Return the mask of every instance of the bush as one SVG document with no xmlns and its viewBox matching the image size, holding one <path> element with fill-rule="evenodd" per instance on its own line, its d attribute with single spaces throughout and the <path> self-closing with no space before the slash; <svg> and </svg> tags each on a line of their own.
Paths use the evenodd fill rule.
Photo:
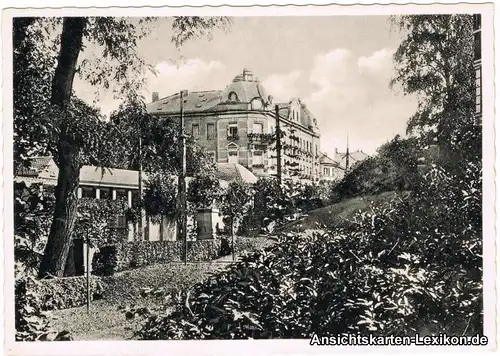
<svg viewBox="0 0 500 356">
<path fill-rule="evenodd" d="M 415 188 L 419 180 L 419 175 L 417 169 L 417 163 L 419 158 L 422 154 L 419 141 L 415 138 L 401 139 L 398 134 L 394 139 L 380 147 L 376 156 L 369 157 L 351 167 L 346 173 L 343 178 L 332 190 L 330 196 L 332 203 L 336 203 L 343 199 L 357 196 L 379 194 L 383 192 L 410 190 Z"/>
<path fill-rule="evenodd" d="M 95 253 L 92 263 L 92 268 L 93 274 L 101 276 L 108 276 L 112 275 L 117 271 L 118 267 L 118 262 L 117 249 L 115 245 L 110 245 L 101 247 L 98 252 Z"/>
<path fill-rule="evenodd" d="M 77 277 L 72 277 L 45 279 L 39 280 L 32 286 L 31 291 L 39 296 L 41 302 L 40 307 L 43 310 L 51 310 L 71 308 L 81 306 L 86 304 L 87 299 L 86 276 L 79 276 Z M 91 296 L 92 300 L 101 299 L 104 288 L 102 282 L 98 277 L 91 277 L 90 284 Z"/>
<path fill-rule="evenodd" d="M 184 241 L 134 241 L 114 245 L 115 252 L 112 261 L 114 272 L 122 271 L 143 266 L 147 266 L 158 263 L 179 262 L 184 260 L 185 245 Z M 220 247 L 221 241 L 217 239 L 206 239 L 208 240 L 188 241 L 188 261 L 192 262 L 199 261 L 209 261 L 217 258 L 220 254 Z"/>
<path fill-rule="evenodd" d="M 314 333 L 326 336 L 344 333 L 354 333 L 384 335 L 411 335 L 417 332 L 446 333 L 456 335 L 474 335 L 482 332 L 481 185 L 481 168 L 471 163 L 461 177 L 456 177 L 437 167 L 432 168 L 412 195 L 395 200 L 390 204 L 372 208 L 357 215 L 347 228 L 340 228 L 323 234 L 293 235 L 282 236 L 276 244 L 266 250 L 243 257 L 241 263 L 231 265 L 177 298 L 175 311 L 168 315 L 154 313 L 148 316 L 137 336 L 144 339 L 221 339 L 256 338 L 308 338 Z"/>
<path fill-rule="evenodd" d="M 35 286 L 39 283 L 32 277 L 23 277 L 15 280 L 15 313 L 16 341 L 63 341 L 72 340 L 71 335 L 66 331 L 59 332 L 52 329 L 48 317 L 42 310 L 42 299 Z"/>
</svg>

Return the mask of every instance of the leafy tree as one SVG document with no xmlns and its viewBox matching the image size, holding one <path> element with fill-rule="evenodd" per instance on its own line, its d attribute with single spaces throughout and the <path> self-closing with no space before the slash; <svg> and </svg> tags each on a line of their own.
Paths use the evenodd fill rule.
<svg viewBox="0 0 500 356">
<path fill-rule="evenodd" d="M 14 191 L 15 195 L 14 206 L 14 236 L 15 240 L 14 247 L 14 255 L 16 266 L 16 278 L 22 275 L 35 275 L 38 270 L 50 227 L 50 220 L 53 214 L 54 204 L 54 196 L 39 184 L 27 184 L 22 182 L 20 183 L 14 183 Z"/>
<path fill-rule="evenodd" d="M 209 208 L 216 206 L 220 203 L 221 195 L 223 191 L 219 180 L 213 173 L 201 172 L 197 175 L 189 182 L 187 192 L 187 200 L 192 209 L 191 213 L 194 214 L 196 209 Z"/>
<path fill-rule="evenodd" d="M 118 168 L 138 170 L 140 162 L 142 164 L 142 169 L 146 172 L 161 172 L 165 174 L 178 175 L 180 171 L 182 154 L 180 144 L 180 136 L 179 123 L 170 119 L 159 118 L 147 112 L 146 105 L 142 98 L 135 96 L 129 96 L 127 100 L 122 103 L 119 108 L 110 115 L 110 121 L 118 127 L 115 141 L 120 142 L 121 150 L 110 152 L 113 156 Z M 202 148 L 197 145 L 194 137 L 188 137 L 186 141 L 186 150 L 187 176 L 193 176 L 203 172 L 214 172 L 215 166 Z"/>
<path fill-rule="evenodd" d="M 235 235 L 235 224 L 244 214 L 248 209 L 252 196 L 252 192 L 249 186 L 245 183 L 238 181 L 232 181 L 229 185 L 222 197 L 221 206 L 221 212 L 226 218 L 227 224 L 229 225 L 232 244 L 232 248 L 233 260 L 235 260 L 235 247 L 234 243 Z"/>
<path fill-rule="evenodd" d="M 141 85 L 146 64 L 137 52 L 137 41 L 147 33 L 147 24 L 151 19 L 132 20 L 124 18 L 98 17 L 94 18 L 78 17 L 56 19 L 50 28 L 43 19 L 27 18 L 14 18 L 14 91 L 20 94 L 14 108 L 16 131 L 22 135 L 16 138 L 16 156 L 20 162 L 29 154 L 32 145 L 37 151 L 44 150 L 52 153 L 59 169 L 58 183 L 55 192 L 56 200 L 53 221 L 39 273 L 41 277 L 50 275 L 61 276 L 68 253 L 77 207 L 76 191 L 78 186 L 80 166 L 88 162 L 100 166 L 110 166 L 106 156 L 96 157 L 96 144 L 114 141 L 105 139 L 110 130 L 101 121 L 97 112 L 91 112 L 80 102 L 72 99 L 73 78 L 77 72 L 91 84 L 109 88 L 115 83 L 120 93 L 133 92 Z M 178 45 L 208 32 L 215 26 L 228 26 L 228 20 L 224 18 L 180 18 L 174 18 L 174 42 Z M 103 51 L 93 59 L 85 59 L 78 65 L 79 55 L 89 42 Z M 42 119 L 32 120 L 37 126 L 28 131 L 23 138 L 21 128 L 39 113 Z M 48 43 L 56 50 L 56 56 L 44 47 Z M 60 31 L 51 42 L 51 29 Z M 33 83 L 39 83 L 33 94 L 29 92 Z M 45 134 L 51 141 L 37 140 Z M 36 81 L 41 76 L 42 81 Z"/>
<path fill-rule="evenodd" d="M 419 174 L 417 170 L 417 163 L 422 154 L 421 144 L 419 139 L 413 137 L 404 139 L 398 135 L 390 141 L 378 148 L 378 155 L 369 157 L 351 167 L 338 184 L 332 187 L 331 197 L 332 203 L 347 198 L 362 195 L 370 195 L 377 194 L 388 191 L 397 191 L 413 189 L 419 180 Z"/>
<path fill-rule="evenodd" d="M 396 75 L 390 84 L 402 86 L 404 93 L 417 95 L 419 99 L 418 111 L 408 120 L 408 132 L 421 135 L 427 144 L 437 141 L 447 165 L 456 167 L 458 171 L 464 169 L 466 164 L 462 165 L 464 157 L 468 160 L 481 159 L 481 122 L 474 116 L 475 90 L 473 62 L 474 56 L 473 48 L 474 40 L 472 15 L 454 14 L 456 15 L 411 15 L 394 17 L 393 22 L 405 36 L 394 56 Z"/>
<path fill-rule="evenodd" d="M 151 217 L 154 221 L 158 219 L 162 216 L 173 218 L 176 216 L 178 200 L 177 182 L 174 176 L 170 176 L 163 174 L 155 174 L 150 176 L 147 182 L 142 203 L 145 209 L 146 214 Z"/>
</svg>

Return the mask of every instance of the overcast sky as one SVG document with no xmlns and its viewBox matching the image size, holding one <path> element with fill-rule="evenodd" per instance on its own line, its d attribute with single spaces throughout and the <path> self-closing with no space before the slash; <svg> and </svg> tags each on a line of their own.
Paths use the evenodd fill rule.
<svg viewBox="0 0 500 356">
<path fill-rule="evenodd" d="M 345 150 L 347 133 L 351 150 L 361 149 L 370 153 L 397 134 L 404 134 L 407 120 L 416 109 L 415 98 L 404 97 L 402 93 L 389 88 L 389 82 L 393 74 L 392 56 L 400 41 L 400 35 L 392 30 L 387 17 L 352 16 L 345 17 L 236 17 L 229 32 L 216 31 L 212 40 L 194 40 L 178 50 L 171 44 L 171 22 L 167 19 L 156 22 L 151 35 L 139 43 L 139 52 L 148 63 L 156 67 L 159 73 L 156 77 L 151 75 L 144 93 L 150 101 L 152 91 L 158 91 L 163 98 L 182 89 L 195 90 L 223 89 L 244 68 L 250 68 L 262 82 L 268 93 L 278 101 L 287 101 L 294 97 L 300 97 L 317 119 L 321 130 L 321 149 L 331 155 L 335 148 Z M 98 104 L 106 114 L 115 109 L 119 103 L 111 94 L 100 91 Z M 95 89 L 77 79 L 74 87 L 78 95 L 89 102 L 95 99 Z"/>
</svg>

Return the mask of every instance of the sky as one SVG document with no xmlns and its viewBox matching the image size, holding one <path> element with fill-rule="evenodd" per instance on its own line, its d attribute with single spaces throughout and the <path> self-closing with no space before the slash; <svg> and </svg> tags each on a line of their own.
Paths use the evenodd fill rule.
<svg viewBox="0 0 500 356">
<path fill-rule="evenodd" d="M 177 50 L 170 40 L 172 33 L 170 19 L 162 19 L 154 23 L 150 35 L 138 43 L 139 54 L 157 70 L 157 75 L 149 74 L 143 93 L 150 102 L 153 92 L 159 92 L 161 98 L 183 90 L 203 90 L 224 89 L 243 68 L 249 68 L 260 79 L 268 94 L 272 95 L 276 102 L 286 102 L 298 96 L 317 119 L 321 133 L 321 150 L 332 157 L 334 150 L 345 151 L 348 135 L 350 150 L 362 150 L 368 153 L 374 153 L 377 147 L 391 139 L 397 134 L 404 135 L 407 120 L 416 111 L 416 99 L 403 95 L 400 89 L 389 89 L 389 83 L 394 74 L 392 57 L 401 40 L 401 35 L 390 27 L 389 18 L 381 16 L 345 16 L 339 17 L 326 16 L 322 17 L 234 17 L 230 31 L 216 30 L 211 39 L 195 39 Z M 75 91 L 81 98 L 90 102 L 97 98 L 103 113 L 107 114 L 118 107 L 120 102 L 111 93 L 100 90 L 96 98 L 96 89 L 79 79 L 75 79 Z"/>
</svg>

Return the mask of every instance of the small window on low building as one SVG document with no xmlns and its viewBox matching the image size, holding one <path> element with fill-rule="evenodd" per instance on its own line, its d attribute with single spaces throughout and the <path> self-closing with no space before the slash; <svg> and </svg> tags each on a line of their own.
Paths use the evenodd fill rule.
<svg viewBox="0 0 500 356">
<path fill-rule="evenodd" d="M 134 191 L 132 191 L 132 207 L 136 207 L 139 206 L 140 202 L 139 196 L 139 192 L 136 190 Z"/>
<path fill-rule="evenodd" d="M 192 124 L 192 136 L 195 138 L 199 138 L 199 124 Z"/>
<path fill-rule="evenodd" d="M 100 188 L 100 199 L 105 200 L 111 200 L 112 198 L 112 192 L 110 188 Z"/>
<path fill-rule="evenodd" d="M 82 186 L 81 188 L 82 194 L 82 198 L 96 198 L 96 191 L 95 187 Z"/>
<path fill-rule="evenodd" d="M 116 200 L 119 200 L 128 201 L 128 191 L 124 189 L 116 189 Z"/>
</svg>

